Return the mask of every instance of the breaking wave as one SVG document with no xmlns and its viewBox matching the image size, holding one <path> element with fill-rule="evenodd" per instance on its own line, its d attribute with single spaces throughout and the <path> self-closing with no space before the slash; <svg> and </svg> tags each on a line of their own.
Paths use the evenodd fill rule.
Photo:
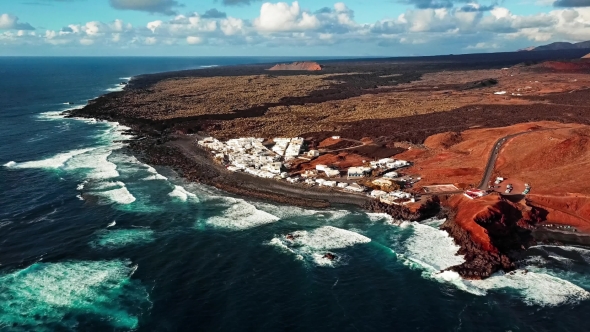
<svg viewBox="0 0 590 332">
<path fill-rule="evenodd" d="M 460 277 L 458 273 L 451 271 L 442 271 L 452 266 L 460 264 L 465 261 L 462 256 L 457 255 L 459 248 L 447 233 L 427 225 L 416 223 L 407 223 L 411 226 L 412 235 L 396 248 L 398 258 L 406 265 L 423 271 L 422 276 L 426 278 L 446 283 L 451 283 L 459 289 L 480 296 L 486 295 L 491 292 L 509 294 L 521 300 L 527 305 L 552 306 L 577 303 L 584 300 L 590 299 L 590 293 L 578 286 L 568 281 L 553 275 L 548 274 L 543 270 L 529 271 L 523 268 L 510 273 L 497 273 L 486 280 L 466 280 Z"/>
<path fill-rule="evenodd" d="M 259 210 L 254 206 L 242 200 L 236 200 L 237 202 L 233 204 L 223 212 L 223 215 L 214 216 L 210 217 L 206 220 L 206 224 L 217 228 L 221 228 L 233 230 L 242 230 L 260 226 L 278 221 L 279 218 L 269 213 Z"/>
<path fill-rule="evenodd" d="M 24 269 L 0 277 L 0 329 L 14 331 L 31 331 L 80 330 L 80 322 L 86 322 L 90 319 L 109 325 L 116 329 L 131 330 L 138 328 L 138 317 L 149 308 L 148 292 L 136 280 L 131 280 L 131 276 L 137 267 L 131 266 L 130 261 L 114 261 L 80 261 L 56 263 L 36 263 Z"/>
<path fill-rule="evenodd" d="M 357 233 L 350 231 L 330 226 L 324 226 L 310 231 L 298 231 L 291 233 L 292 239 L 282 236 L 273 238 L 268 244 L 272 245 L 285 251 L 296 255 L 297 259 L 304 260 L 318 266 L 333 267 L 346 263 L 346 256 L 339 253 L 334 261 L 324 257 L 327 251 L 347 248 L 359 244 L 371 243 L 371 239 Z"/>
<path fill-rule="evenodd" d="M 346 210 L 318 210 L 308 209 L 292 206 L 287 206 L 275 205 L 267 203 L 259 202 L 251 203 L 261 210 L 276 216 L 281 219 L 287 219 L 301 217 L 303 216 L 308 217 L 315 217 L 319 219 L 324 219 L 327 221 L 333 221 L 344 218 L 344 217 L 352 213 Z"/>
<path fill-rule="evenodd" d="M 179 199 L 181 201 L 185 202 L 190 199 L 192 201 L 199 201 L 197 195 L 193 194 L 194 193 L 189 192 L 181 186 L 175 185 L 173 191 L 168 194 L 171 197 Z"/>
<path fill-rule="evenodd" d="M 52 157 L 35 161 L 23 162 L 19 163 L 12 161 L 4 165 L 4 166 L 12 168 L 18 168 L 23 169 L 32 168 L 30 169 L 39 168 L 58 168 L 63 167 L 66 162 L 76 156 L 86 153 L 95 149 L 96 148 L 87 148 L 85 149 L 80 149 L 74 150 L 67 152 L 58 154 Z"/>
</svg>

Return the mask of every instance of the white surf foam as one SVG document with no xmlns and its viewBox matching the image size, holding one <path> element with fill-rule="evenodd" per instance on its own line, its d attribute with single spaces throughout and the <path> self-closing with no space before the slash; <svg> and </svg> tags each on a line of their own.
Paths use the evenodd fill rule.
<svg viewBox="0 0 590 332">
<path fill-rule="evenodd" d="M 109 161 L 108 159 L 113 150 L 109 147 L 95 149 L 88 153 L 78 155 L 67 162 L 64 169 L 69 170 L 87 170 L 87 179 L 98 180 L 115 178 L 119 176 L 117 169 L 117 165 Z"/>
<path fill-rule="evenodd" d="M 488 291 L 501 291 L 516 292 L 523 302 L 529 305 L 550 306 L 554 306 L 566 304 L 574 304 L 584 300 L 590 299 L 590 293 L 566 280 L 561 279 L 544 273 L 530 272 L 526 272 L 522 270 L 518 270 L 511 273 L 505 274 L 501 273 L 494 275 L 487 279 L 479 281 L 463 281 L 467 284 L 470 284 L 481 290 Z"/>
<path fill-rule="evenodd" d="M 126 204 L 130 204 L 137 200 L 128 190 L 122 182 L 118 182 L 122 185 L 120 187 L 104 191 L 94 191 L 90 193 L 103 197 L 107 199 L 109 203 Z"/>
<path fill-rule="evenodd" d="M 418 223 L 412 223 L 412 226 L 414 234 L 405 242 L 406 250 L 406 254 L 411 260 L 437 271 L 440 271 L 453 266 L 461 264 L 465 262 L 464 257 L 456 254 L 460 248 L 446 232 L 429 226 Z"/>
<path fill-rule="evenodd" d="M 324 226 L 310 231 L 298 231 L 291 233 L 294 239 L 288 239 L 284 236 L 275 237 L 267 244 L 277 247 L 283 251 L 295 254 L 297 258 L 305 260 L 317 266 L 332 267 L 346 263 L 346 256 L 337 253 L 337 260 L 331 260 L 324 257 L 327 251 L 341 249 L 353 246 L 359 244 L 370 243 L 371 239 L 360 234 L 331 226 Z"/>
<path fill-rule="evenodd" d="M 311 231 L 298 231 L 293 233 L 294 237 L 293 243 L 296 245 L 300 245 L 315 250 L 327 250 L 340 249 L 363 243 L 367 243 L 371 242 L 371 239 L 357 233 L 350 231 L 330 226 L 324 226 Z"/>
<path fill-rule="evenodd" d="M 116 92 L 123 91 L 124 86 L 122 85 L 117 84 L 117 85 L 113 86 L 115 87 L 108 88 L 104 91 L 112 92 Z"/>
<path fill-rule="evenodd" d="M 110 223 L 105 227 L 109 228 L 112 227 L 116 225 L 116 221 L 114 221 Z"/>
<path fill-rule="evenodd" d="M 539 246 L 534 246 L 529 248 L 535 248 L 548 252 L 546 249 L 554 249 L 561 250 L 579 255 L 580 258 L 587 263 L 590 264 L 590 250 L 578 247 L 570 246 L 565 246 L 543 245 L 537 245 Z M 560 257 L 563 259 L 567 259 L 568 258 Z"/>
<path fill-rule="evenodd" d="M 333 221 L 344 218 L 352 212 L 345 210 L 321 210 L 307 209 L 293 206 L 289 206 L 275 205 L 267 203 L 261 202 L 255 202 L 251 204 L 253 204 L 259 209 L 269 213 L 278 217 L 281 219 L 286 219 L 303 216 L 308 217 L 315 217 L 319 219 L 324 219 L 327 221 Z"/>
<path fill-rule="evenodd" d="M 65 118 L 65 117 L 62 113 L 64 112 L 62 111 L 50 111 L 48 112 L 44 112 L 37 115 L 37 119 L 42 120 L 48 121 L 55 120 L 61 120 Z"/>
<path fill-rule="evenodd" d="M 250 204 L 243 200 L 235 199 L 235 203 L 228 207 L 221 216 L 214 216 L 207 219 L 205 223 L 215 227 L 236 230 L 242 230 L 268 224 L 279 220 L 279 218 L 269 213 L 257 209 L 254 205 Z"/>
<path fill-rule="evenodd" d="M 463 263 L 464 257 L 455 255 L 459 248 L 453 241 L 447 233 L 423 224 L 411 223 L 413 234 L 406 241 L 398 256 L 405 264 L 423 270 L 422 276 L 426 278 L 452 284 L 461 290 L 477 295 L 482 296 L 492 292 L 508 293 L 518 298 L 528 305 L 552 306 L 575 303 L 584 300 L 590 299 L 590 293 L 568 281 L 539 271 L 526 273 L 525 270 L 518 270 L 510 274 L 498 273 L 485 280 L 468 281 L 460 277 L 458 273 L 450 271 L 439 272 L 442 270 Z"/>
<path fill-rule="evenodd" d="M 171 197 L 176 198 L 184 202 L 185 202 L 190 199 L 192 201 L 198 201 L 198 199 L 197 195 L 187 191 L 186 189 L 180 186 L 176 185 L 175 184 L 173 191 L 168 194 Z"/>
<path fill-rule="evenodd" d="M 166 180 L 168 179 L 164 176 L 158 173 L 153 167 L 145 165 L 147 166 L 147 167 L 146 171 L 151 174 L 143 179 L 144 180 Z"/>
<path fill-rule="evenodd" d="M 132 77 L 120 77 L 119 79 L 123 80 L 127 80 L 128 81 L 132 79 Z"/>
<path fill-rule="evenodd" d="M 368 217 L 371 222 L 377 222 L 382 221 L 388 223 L 393 223 L 394 221 L 393 217 L 386 213 L 366 213 Z"/>
<path fill-rule="evenodd" d="M 12 161 L 4 165 L 7 167 L 25 169 L 46 168 L 59 168 L 63 166 L 69 160 L 74 157 L 88 152 L 94 150 L 94 148 L 87 148 L 85 149 L 80 149 L 69 151 L 70 152 L 61 153 L 49 158 L 35 161 L 23 162 L 17 163 Z"/>
<path fill-rule="evenodd" d="M 24 269 L 0 277 L 0 330 L 13 331 L 30 331 L 77 330 L 78 323 L 90 316 L 96 317 L 106 324 L 110 324 L 115 330 L 133 330 L 137 328 L 139 317 L 149 304 L 148 294 L 144 287 L 130 277 L 136 268 L 127 261 L 99 261 L 89 262 L 85 261 L 52 263 L 37 263 Z"/>
<path fill-rule="evenodd" d="M 104 231 L 98 231 L 96 240 L 92 241 L 90 245 L 95 248 L 116 249 L 131 245 L 140 245 L 150 243 L 155 239 L 153 230 L 140 228 L 135 228 L 133 229 L 102 230 Z"/>
</svg>

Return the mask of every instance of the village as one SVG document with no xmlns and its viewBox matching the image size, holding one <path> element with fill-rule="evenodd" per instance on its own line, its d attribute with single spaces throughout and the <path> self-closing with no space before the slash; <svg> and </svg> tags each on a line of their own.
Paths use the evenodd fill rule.
<svg viewBox="0 0 590 332">
<path fill-rule="evenodd" d="M 386 204 L 402 205 L 415 202 L 420 196 L 403 190 L 411 188 L 421 178 L 414 178 L 400 174 L 398 170 L 411 165 L 409 161 L 386 158 L 370 161 L 364 161 L 360 164 L 346 169 L 339 169 L 332 165 L 317 164 L 313 169 L 300 169 L 295 164 L 308 162 L 320 156 L 321 152 L 316 149 L 308 149 L 304 139 L 300 137 L 290 138 L 275 138 L 268 141 L 263 138 L 248 137 L 233 139 L 223 142 L 210 136 L 197 140 L 197 144 L 211 153 L 216 162 L 220 163 L 232 172 L 242 172 L 258 177 L 272 179 L 310 187 L 318 187 L 369 196 Z M 341 137 L 332 137 L 337 140 Z"/>
</svg>

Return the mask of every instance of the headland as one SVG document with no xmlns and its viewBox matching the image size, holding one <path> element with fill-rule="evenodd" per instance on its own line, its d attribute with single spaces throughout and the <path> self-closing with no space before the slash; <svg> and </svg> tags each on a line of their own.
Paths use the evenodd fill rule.
<svg viewBox="0 0 590 332">
<path fill-rule="evenodd" d="M 277 66 L 278 70 L 269 71 L 275 64 L 222 67 L 138 76 L 121 91 L 98 97 L 82 109 L 72 111 L 69 116 L 94 118 L 119 122 L 130 127 L 138 139 L 130 142 L 129 147 L 138 157 L 150 164 L 170 166 L 190 181 L 198 181 L 232 193 L 294 205 L 324 207 L 334 204 L 353 204 L 400 219 L 417 221 L 435 216 L 447 216 L 447 221 L 441 226 L 460 244 L 466 263 L 450 268 L 465 278 L 485 278 L 499 270 L 509 271 L 515 268 L 514 257 L 525 248 L 540 241 L 570 241 L 587 242 L 582 234 L 590 234 L 590 178 L 585 169 L 590 161 L 590 70 L 581 59 L 589 50 L 570 50 L 477 55 L 335 61 Z"/>
</svg>

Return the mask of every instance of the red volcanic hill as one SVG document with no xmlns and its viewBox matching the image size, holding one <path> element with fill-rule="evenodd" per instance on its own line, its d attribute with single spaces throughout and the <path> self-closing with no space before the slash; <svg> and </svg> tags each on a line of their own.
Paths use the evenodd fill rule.
<svg viewBox="0 0 590 332">
<path fill-rule="evenodd" d="M 278 64 L 269 69 L 270 70 L 291 70 L 312 71 L 318 71 L 322 70 L 322 66 L 315 62 L 292 62 L 294 63 L 286 64 Z"/>
</svg>

